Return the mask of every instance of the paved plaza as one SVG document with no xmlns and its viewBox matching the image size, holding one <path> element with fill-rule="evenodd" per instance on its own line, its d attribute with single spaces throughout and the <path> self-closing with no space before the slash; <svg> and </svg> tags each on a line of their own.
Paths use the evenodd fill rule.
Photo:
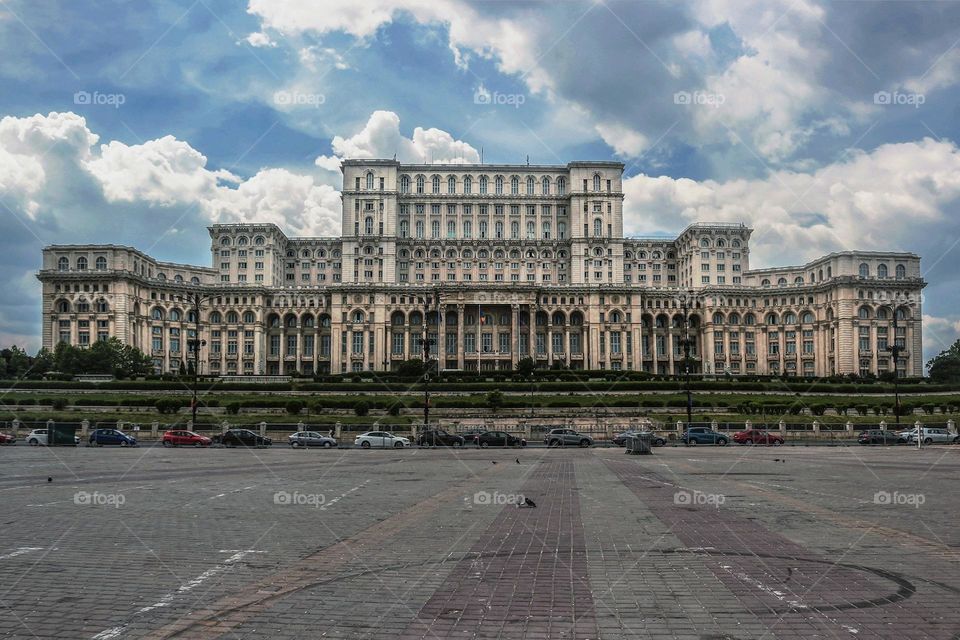
<svg viewBox="0 0 960 640">
<path fill-rule="evenodd" d="M 960 447 L 791 447 L 657 448 L 651 456 L 628 456 L 621 449 L 397 450 L 246 450 L 39 448 L 0 448 L 0 638 L 436 638 L 688 638 L 692 639 L 803 638 L 960 639 L 960 534 L 957 519 Z M 526 498 L 537 508 L 516 506 Z"/>
</svg>

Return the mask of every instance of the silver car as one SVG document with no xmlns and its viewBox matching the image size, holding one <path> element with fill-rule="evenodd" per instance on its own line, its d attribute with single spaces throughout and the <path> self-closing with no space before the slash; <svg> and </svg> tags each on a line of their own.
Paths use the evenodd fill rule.
<svg viewBox="0 0 960 640">
<path fill-rule="evenodd" d="M 410 440 L 404 437 L 398 436 L 388 432 L 375 431 L 362 434 L 356 437 L 354 445 L 355 446 L 367 449 L 374 447 L 403 448 L 411 446 Z"/>
<path fill-rule="evenodd" d="M 579 433 L 572 429 L 558 428 L 552 430 L 545 435 L 544 442 L 547 446 L 553 447 L 558 446 L 573 445 L 583 447 L 590 447 L 593 443 L 593 439 L 589 436 Z"/>
<path fill-rule="evenodd" d="M 313 431 L 303 431 L 292 434 L 288 437 L 288 441 L 291 447 L 295 448 L 304 447 L 317 446 L 326 448 L 337 447 L 337 441 L 328 435 Z"/>
<path fill-rule="evenodd" d="M 945 428 L 932 428 L 924 427 L 922 430 L 922 441 L 924 444 L 945 443 L 952 443 L 957 441 L 957 436 L 951 433 Z M 917 430 L 915 429 L 905 435 L 906 442 L 911 443 L 915 442 L 917 435 Z"/>
</svg>

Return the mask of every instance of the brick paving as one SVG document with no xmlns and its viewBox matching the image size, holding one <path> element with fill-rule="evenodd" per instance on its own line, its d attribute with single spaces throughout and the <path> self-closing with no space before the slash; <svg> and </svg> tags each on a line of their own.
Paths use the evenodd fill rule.
<svg viewBox="0 0 960 640">
<path fill-rule="evenodd" d="M 625 456 L 620 450 L 308 451 L 273 450 L 53 449 L 16 447 L 0 449 L 0 638 L 672 638 L 911 638 L 960 639 L 960 532 L 955 523 L 960 500 L 950 486 L 960 475 L 960 446 L 919 451 L 897 448 L 666 448 L 646 457 Z M 536 500 L 537 509 L 516 508 L 510 500 L 519 493 Z"/>
</svg>

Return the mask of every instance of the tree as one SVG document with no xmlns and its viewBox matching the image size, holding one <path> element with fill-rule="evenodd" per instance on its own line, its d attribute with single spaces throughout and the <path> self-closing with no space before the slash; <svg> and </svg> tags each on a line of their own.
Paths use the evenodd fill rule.
<svg viewBox="0 0 960 640">
<path fill-rule="evenodd" d="M 392 370 L 400 377 L 419 377 L 423 375 L 424 371 L 424 363 L 422 359 L 410 359 L 412 360 L 407 360 L 395 366 Z"/>
<path fill-rule="evenodd" d="M 357 416 L 362 417 L 368 415 L 370 409 L 370 405 L 364 400 L 359 400 L 354 406 L 354 411 Z"/>
<path fill-rule="evenodd" d="M 495 412 L 504 405 L 504 395 L 498 390 L 494 390 L 487 393 L 485 400 L 488 407 Z"/>
<path fill-rule="evenodd" d="M 536 368 L 535 361 L 529 357 L 521 358 L 517 365 L 517 371 L 520 376 L 524 377 L 528 377 L 532 376 Z"/>
<path fill-rule="evenodd" d="M 927 363 L 930 377 L 933 382 L 942 383 L 949 383 L 960 382 L 960 340 L 957 340 L 951 347 L 943 351 Z"/>
</svg>

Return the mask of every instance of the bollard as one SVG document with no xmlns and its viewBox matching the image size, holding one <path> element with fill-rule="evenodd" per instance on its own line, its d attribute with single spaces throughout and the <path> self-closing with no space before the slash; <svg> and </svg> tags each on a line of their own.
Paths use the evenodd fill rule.
<svg viewBox="0 0 960 640">
<path fill-rule="evenodd" d="M 954 420 L 953 421 L 952 419 L 947 421 L 947 427 L 948 431 L 952 434 L 956 434 L 957 433 L 956 426 Z"/>
<path fill-rule="evenodd" d="M 83 439 L 86 439 L 89 431 L 89 420 L 85 419 L 81 421 L 81 435 Z"/>
<path fill-rule="evenodd" d="M 744 430 L 751 430 L 752 428 L 752 421 L 748 420 L 746 421 L 745 422 L 745 426 Z"/>
<path fill-rule="evenodd" d="M 159 435 L 159 422 L 154 420 L 151 424 L 151 436 L 153 439 L 157 439 Z"/>
<path fill-rule="evenodd" d="M 21 423 L 18 419 L 14 419 L 12 422 L 12 429 L 14 437 L 19 437 L 19 431 Z"/>
<path fill-rule="evenodd" d="M 297 424 L 297 431 L 300 432 L 305 431 L 305 424 L 301 421 L 300 420 Z"/>
<path fill-rule="evenodd" d="M 266 422 L 262 421 L 259 425 L 259 431 L 261 436 L 266 436 L 267 425 Z"/>
<path fill-rule="evenodd" d="M 682 421 L 678 420 L 676 424 L 676 429 L 678 433 L 682 433 L 684 430 Z"/>
<path fill-rule="evenodd" d="M 879 427 L 881 431 L 886 431 L 887 429 L 887 425 L 886 421 L 882 420 L 881 420 L 879 424 Z"/>
<path fill-rule="evenodd" d="M 194 424 L 192 420 L 193 419 L 191 419 L 187 421 L 186 426 L 186 430 L 189 431 L 193 431 L 194 429 Z"/>
<path fill-rule="evenodd" d="M 852 433 L 854 429 L 854 426 L 852 422 L 848 420 L 846 424 L 846 431 Z"/>
<path fill-rule="evenodd" d="M 781 435 L 785 435 L 786 431 L 786 425 L 785 421 L 781 418 L 778 425 L 779 430 L 781 434 Z"/>
<path fill-rule="evenodd" d="M 819 434 L 820 432 L 820 425 L 819 421 L 815 420 L 814 420 L 812 425 L 814 434 Z"/>
<path fill-rule="evenodd" d="M 342 425 L 340 422 L 336 422 L 335 425 L 334 429 L 335 435 L 335 439 L 339 440 L 341 436 Z"/>
</svg>

